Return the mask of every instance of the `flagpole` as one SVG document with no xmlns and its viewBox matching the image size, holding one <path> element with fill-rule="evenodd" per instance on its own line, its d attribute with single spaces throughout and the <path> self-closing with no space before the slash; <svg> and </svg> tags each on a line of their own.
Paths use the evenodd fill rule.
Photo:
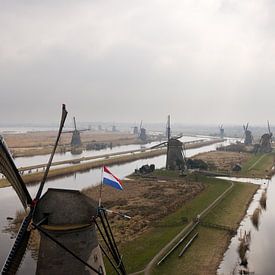
<svg viewBox="0 0 275 275">
<path fill-rule="evenodd" d="M 100 209 L 101 205 L 101 200 L 102 192 L 103 178 L 103 168 L 102 166 L 101 173 L 101 178 L 100 191 L 99 202 L 98 206 Z"/>
</svg>

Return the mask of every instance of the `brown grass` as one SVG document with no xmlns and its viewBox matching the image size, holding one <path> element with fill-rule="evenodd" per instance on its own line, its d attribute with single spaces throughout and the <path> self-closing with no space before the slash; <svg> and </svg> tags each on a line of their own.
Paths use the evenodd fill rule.
<svg viewBox="0 0 275 275">
<path fill-rule="evenodd" d="M 161 219 L 174 211 L 193 198 L 204 189 L 204 185 L 202 183 L 189 181 L 188 183 L 182 178 L 171 179 L 167 181 L 162 179 L 161 177 L 154 179 L 137 178 L 133 180 L 123 182 L 124 191 L 118 191 L 108 186 L 103 186 L 102 199 L 104 206 L 110 209 L 115 210 L 133 217 L 131 220 L 127 220 L 115 215 L 110 215 L 110 222 L 114 231 L 115 237 L 118 243 L 121 243 L 135 239 L 146 231 Z M 83 190 L 84 194 L 98 201 L 99 193 L 99 187 L 94 187 Z"/>
<path fill-rule="evenodd" d="M 205 153 L 201 153 L 195 156 L 194 159 L 200 159 L 204 161 L 208 164 L 210 170 L 224 171 L 228 171 L 231 172 L 235 164 L 242 164 L 246 162 L 251 156 L 251 154 L 247 153 L 232 152 L 220 151 L 212 151 Z"/>
</svg>

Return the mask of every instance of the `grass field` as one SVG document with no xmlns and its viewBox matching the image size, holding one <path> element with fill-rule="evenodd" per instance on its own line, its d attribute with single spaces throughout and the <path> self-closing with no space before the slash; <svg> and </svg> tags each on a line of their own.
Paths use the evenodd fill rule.
<svg viewBox="0 0 275 275">
<path fill-rule="evenodd" d="M 265 178 L 267 176 L 271 176 L 272 168 L 274 164 L 275 157 L 275 153 L 270 153 L 268 154 L 259 154 L 255 155 L 244 164 L 242 170 L 239 174 L 240 176 L 251 177 Z"/>
<path fill-rule="evenodd" d="M 181 245 L 161 266 L 154 269 L 154 274 L 216 274 L 216 270 L 230 239 L 230 235 L 227 231 L 199 226 L 198 230 L 199 234 L 198 238 L 194 242 L 184 255 L 180 259 L 178 256 L 184 245 Z M 236 183 L 229 195 L 223 200 L 211 211 L 207 215 L 203 221 L 237 228 L 253 195 L 257 191 L 258 186 L 250 184 Z"/>
<path fill-rule="evenodd" d="M 204 177 L 199 177 L 199 181 L 203 182 L 206 186 L 206 189 L 191 201 L 187 203 L 175 212 L 163 218 L 151 229 L 140 237 L 131 242 L 129 242 L 121 247 L 120 248 L 124 263 L 127 268 L 127 272 L 129 273 L 142 270 L 158 251 L 187 225 L 182 223 L 182 217 L 188 218 L 189 220 L 193 218 L 212 202 L 230 186 L 230 182 L 226 181 Z M 109 269 L 108 274 L 114 274 Z"/>
</svg>

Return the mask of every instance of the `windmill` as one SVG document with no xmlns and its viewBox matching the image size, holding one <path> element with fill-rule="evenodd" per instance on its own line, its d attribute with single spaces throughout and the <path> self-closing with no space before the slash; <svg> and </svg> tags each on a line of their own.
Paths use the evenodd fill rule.
<svg viewBox="0 0 275 275">
<path fill-rule="evenodd" d="M 141 120 L 140 127 L 139 138 L 140 138 L 142 142 L 146 143 L 147 142 L 147 138 L 146 129 L 142 127 L 143 120 L 142 122 Z"/>
<path fill-rule="evenodd" d="M 113 123 L 112 128 L 112 132 L 117 132 L 117 129 L 115 125 Z"/>
<path fill-rule="evenodd" d="M 223 125 L 222 123 L 219 127 L 220 134 L 220 138 L 223 139 L 224 137 L 224 130 Z"/>
<path fill-rule="evenodd" d="M 71 146 L 82 146 L 81 138 L 80 133 L 85 131 L 89 131 L 91 129 L 83 129 L 79 130 L 77 129 L 76 120 L 74 116 L 73 118 L 74 130 L 70 132 L 72 132 Z"/>
<path fill-rule="evenodd" d="M 185 166 L 185 161 L 184 150 L 184 143 L 183 143 L 179 140 L 182 136 L 175 137 L 171 137 L 170 115 L 169 114 L 167 121 L 167 127 L 166 131 L 167 135 L 167 141 L 158 144 L 150 148 L 152 149 L 162 147 L 167 147 L 166 162 L 166 169 L 170 170 L 174 170 L 179 169 L 184 170 Z"/>
<path fill-rule="evenodd" d="M 248 130 L 249 123 L 247 123 L 245 127 L 245 125 L 243 125 L 244 133 L 244 144 L 247 145 L 251 145 L 253 142 L 253 138 L 252 134 L 250 130 Z"/>
<path fill-rule="evenodd" d="M 139 135 L 139 131 L 138 126 L 134 126 L 130 128 L 133 129 L 132 131 L 135 136 L 138 136 Z"/>
<path fill-rule="evenodd" d="M 101 251 L 103 251 L 107 258 L 118 274 L 126 274 L 125 269 L 113 237 L 106 213 L 104 208 L 96 209 L 93 201 L 76 190 L 49 189 L 42 197 L 42 193 L 67 115 L 65 105 L 63 105 L 61 120 L 57 137 L 43 177 L 36 194 L 33 199 L 27 189 L 27 188 L 14 163 L 7 146 L 2 137 L 0 140 L 0 172 L 4 174 L 7 179 L 15 190 L 27 214 L 22 223 L 13 246 L 2 269 L 2 274 L 16 274 L 25 253 L 32 234 L 33 230 L 38 230 L 41 236 L 37 269 L 37 274 L 105 274 L 104 266 Z M 97 227 L 105 243 L 111 254 L 110 258 L 108 254 L 98 242 L 95 227 Z M 99 217 L 102 226 L 99 228 L 97 220 Z M 115 260 L 114 264 L 111 257 Z"/>
<path fill-rule="evenodd" d="M 267 122 L 268 128 L 268 133 L 263 134 L 261 137 L 259 147 L 259 151 L 263 153 L 268 153 L 272 151 L 272 137 L 273 135 L 270 129 L 270 125 L 268 120 Z"/>
<path fill-rule="evenodd" d="M 64 131 L 64 133 L 72 133 L 71 144 L 71 153 L 74 154 L 81 154 L 82 152 L 82 144 L 81 137 L 80 133 L 85 131 L 89 131 L 91 129 L 77 129 L 77 126 L 75 117 L 73 117 L 73 120 L 74 130 L 70 131 Z"/>
</svg>

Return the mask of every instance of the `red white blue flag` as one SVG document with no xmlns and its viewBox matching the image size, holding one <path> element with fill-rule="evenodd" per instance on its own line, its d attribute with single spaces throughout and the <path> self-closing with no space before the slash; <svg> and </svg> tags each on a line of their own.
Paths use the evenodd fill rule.
<svg viewBox="0 0 275 275">
<path fill-rule="evenodd" d="M 102 183 L 103 183 L 117 189 L 122 190 L 123 190 L 122 183 L 116 176 L 111 173 L 109 169 L 105 166 L 103 166 L 103 174 Z"/>
</svg>

